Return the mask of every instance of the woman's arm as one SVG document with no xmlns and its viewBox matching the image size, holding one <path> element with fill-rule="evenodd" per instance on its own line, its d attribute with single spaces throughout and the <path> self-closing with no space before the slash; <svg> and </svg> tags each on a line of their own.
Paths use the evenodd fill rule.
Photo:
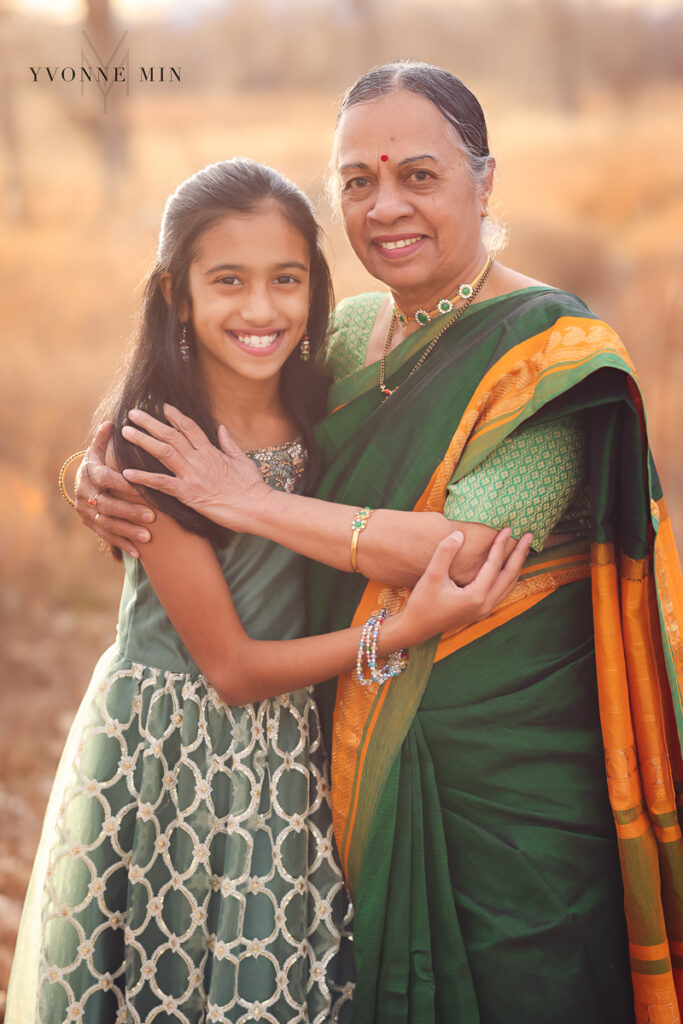
<svg viewBox="0 0 683 1024">
<path fill-rule="evenodd" d="M 248 637 L 237 614 L 222 570 L 209 541 L 183 530 L 173 518 L 158 512 L 151 541 L 142 548 L 142 564 L 167 614 L 198 667 L 228 704 L 242 704 L 267 698 L 330 678 L 355 667 L 361 627 L 313 637 L 282 641 L 260 641 Z M 380 632 L 378 651 L 381 656 L 419 643 L 433 635 L 483 617 L 512 589 L 527 553 L 530 536 L 520 541 L 507 561 L 504 554 L 507 538 L 505 531 L 499 536 L 485 564 L 473 583 L 464 588 L 457 587 L 447 575 L 450 564 L 461 543 L 461 534 L 450 535 L 438 547 L 404 610 L 385 621 Z"/>
<path fill-rule="evenodd" d="M 274 541 L 312 559 L 343 571 L 350 571 L 351 524 L 358 507 L 277 491 L 265 485 L 257 468 L 231 440 L 223 427 L 218 430 L 223 452 L 212 445 L 193 421 L 170 406 L 164 407 L 170 426 L 137 409 L 129 415 L 145 431 L 125 426 L 123 435 L 158 458 L 175 476 L 125 469 L 125 479 L 169 493 L 215 522 L 239 532 L 254 533 Z M 357 554 L 358 567 L 364 576 L 395 586 L 413 586 L 425 569 L 438 543 L 456 529 L 463 533 L 464 543 L 452 563 L 451 578 L 462 585 L 472 581 L 487 555 L 498 532 L 480 524 L 454 522 L 437 513 L 376 510 L 359 539 Z M 515 542 L 509 540 L 507 554 Z"/>
</svg>

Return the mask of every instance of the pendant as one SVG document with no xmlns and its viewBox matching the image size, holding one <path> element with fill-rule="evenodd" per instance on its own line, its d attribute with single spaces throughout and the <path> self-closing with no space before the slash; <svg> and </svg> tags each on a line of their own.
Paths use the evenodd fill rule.
<svg viewBox="0 0 683 1024">
<path fill-rule="evenodd" d="M 381 390 L 385 400 L 398 390 L 398 385 L 392 389 L 387 387 L 382 388 Z"/>
</svg>

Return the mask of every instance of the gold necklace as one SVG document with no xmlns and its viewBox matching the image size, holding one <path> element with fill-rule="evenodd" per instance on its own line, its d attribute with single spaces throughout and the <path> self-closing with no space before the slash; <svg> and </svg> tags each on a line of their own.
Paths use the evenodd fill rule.
<svg viewBox="0 0 683 1024">
<path fill-rule="evenodd" d="M 408 314 L 402 311 L 394 301 L 394 308 L 395 314 L 399 323 L 406 324 L 410 319 L 414 319 L 420 326 L 426 326 L 433 318 L 453 312 L 457 301 L 469 299 L 483 276 L 487 268 L 487 263 L 472 282 L 465 282 L 458 287 L 456 294 L 453 299 L 440 299 L 434 308 L 427 310 L 420 308 L 412 314 Z"/>
<path fill-rule="evenodd" d="M 484 284 L 494 262 L 493 257 L 489 256 L 486 264 L 474 288 L 463 304 L 451 318 L 447 320 L 443 327 L 432 340 L 406 378 L 406 381 L 418 370 L 430 354 L 445 331 L 455 323 L 474 300 Z M 398 390 L 398 385 L 392 389 L 387 387 L 385 383 L 385 365 L 391 342 L 397 321 L 396 313 L 394 309 L 380 362 L 379 388 L 385 399 Z"/>
</svg>

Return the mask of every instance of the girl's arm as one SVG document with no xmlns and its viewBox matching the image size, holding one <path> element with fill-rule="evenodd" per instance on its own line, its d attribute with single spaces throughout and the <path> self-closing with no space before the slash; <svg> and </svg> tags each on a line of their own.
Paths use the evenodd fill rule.
<svg viewBox="0 0 683 1024">
<path fill-rule="evenodd" d="M 258 641 L 248 637 L 236 612 L 223 572 L 208 540 L 186 531 L 171 517 L 158 511 L 151 540 L 142 547 L 142 563 L 162 605 L 196 664 L 227 703 L 236 705 L 256 701 L 323 681 L 355 667 L 361 628 L 357 627 L 314 637 L 280 641 Z M 462 589 L 451 582 L 447 571 L 462 542 L 462 534 L 454 533 L 440 543 L 403 611 L 385 621 L 381 629 L 378 652 L 381 656 L 420 643 L 431 636 L 485 616 L 512 590 L 529 549 L 529 534 L 515 546 L 512 554 L 506 561 L 504 551 L 510 532 L 504 530 L 498 537 L 485 564 L 473 583 Z"/>
<path fill-rule="evenodd" d="M 125 426 L 123 435 L 155 456 L 176 475 L 172 476 L 125 469 L 126 480 L 170 493 L 208 518 L 235 531 L 258 534 L 314 560 L 342 571 L 351 571 L 350 550 L 355 507 L 274 490 L 265 483 L 253 462 L 232 442 L 224 428 L 218 430 L 223 452 L 215 447 L 193 421 L 171 406 L 164 406 L 170 426 L 139 410 L 132 410 L 129 418 L 145 430 Z M 477 523 L 454 522 L 435 512 L 413 512 L 377 509 L 358 540 L 357 565 L 362 575 L 398 587 L 415 585 L 439 542 L 457 528 L 465 538 L 451 569 L 451 578 L 462 585 L 472 580 L 483 563 L 497 534 L 495 530 Z M 511 539 L 506 549 L 509 554 L 514 543 Z"/>
</svg>

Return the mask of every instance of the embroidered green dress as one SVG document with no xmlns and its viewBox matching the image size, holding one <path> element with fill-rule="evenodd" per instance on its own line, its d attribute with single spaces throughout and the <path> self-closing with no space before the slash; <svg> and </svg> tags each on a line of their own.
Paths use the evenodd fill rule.
<svg viewBox="0 0 683 1024">
<path fill-rule="evenodd" d="M 351 991 L 333 992 L 346 900 L 332 835 L 325 756 L 312 688 L 241 707 L 227 707 L 201 674 L 168 619 L 140 563 L 127 557 L 116 642 L 100 659 L 68 739 L 52 793 L 18 943 L 8 1003 L 7 1024 L 82 1022 L 86 1024 L 187 1024 L 264 1021 L 293 1024 L 334 1020 Z M 302 561 L 290 552 L 258 537 L 238 535 L 216 550 L 243 625 L 254 639 L 284 639 L 301 635 L 304 625 Z M 306 456 L 300 443 L 250 453 L 273 486 L 293 490 Z"/>
</svg>

